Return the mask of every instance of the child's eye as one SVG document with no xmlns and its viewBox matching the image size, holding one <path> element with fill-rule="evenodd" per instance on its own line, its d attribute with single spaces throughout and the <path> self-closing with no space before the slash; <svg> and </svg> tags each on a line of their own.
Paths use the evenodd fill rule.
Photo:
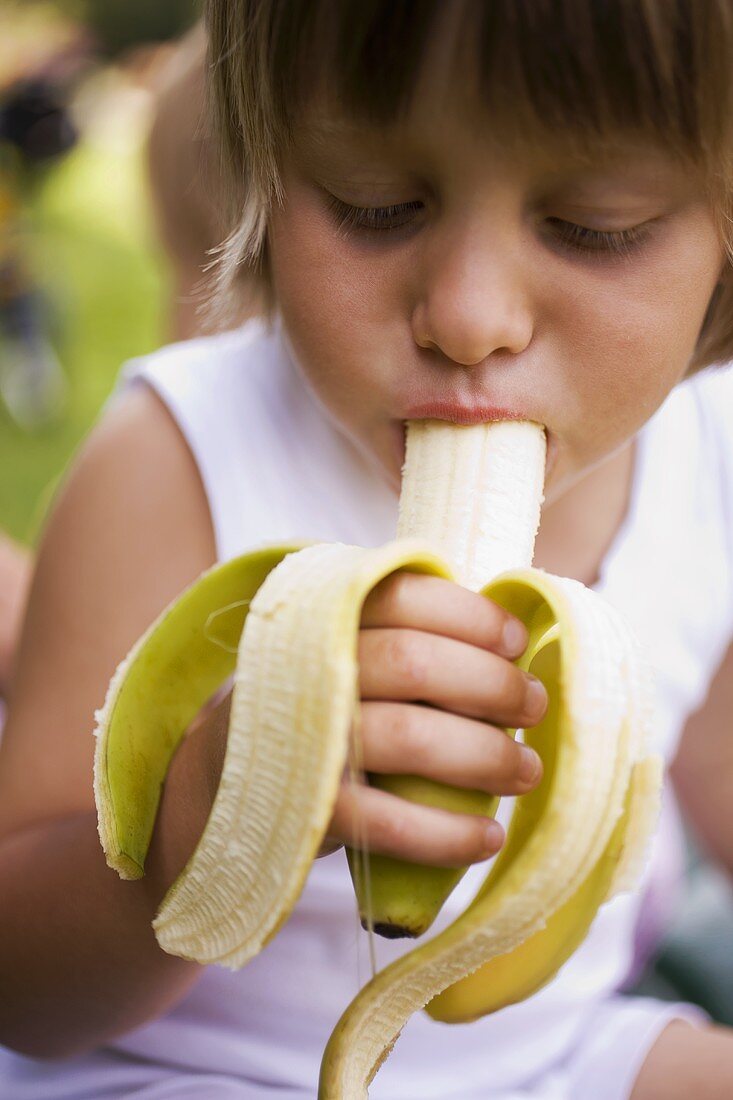
<svg viewBox="0 0 733 1100">
<path fill-rule="evenodd" d="M 545 220 L 555 238 L 565 247 L 586 254 L 626 256 L 648 236 L 649 223 L 615 231 L 603 231 L 590 228 L 552 216 Z M 330 212 L 338 230 L 388 231 L 400 229 L 410 224 L 424 207 L 423 201 L 413 201 L 379 207 L 361 207 L 349 204 L 329 193 L 327 200 Z"/>
<path fill-rule="evenodd" d="M 328 200 L 329 209 L 339 230 L 393 230 L 401 228 L 410 223 L 423 207 L 422 201 L 414 201 L 378 207 L 359 207 L 348 204 L 330 194 Z"/>
<path fill-rule="evenodd" d="M 579 252 L 594 254 L 610 254 L 618 256 L 627 256 L 648 237 L 650 229 L 649 222 L 622 230 L 612 231 L 605 231 L 593 229 L 557 218 L 547 218 L 546 222 L 555 237 L 565 246 Z"/>
</svg>

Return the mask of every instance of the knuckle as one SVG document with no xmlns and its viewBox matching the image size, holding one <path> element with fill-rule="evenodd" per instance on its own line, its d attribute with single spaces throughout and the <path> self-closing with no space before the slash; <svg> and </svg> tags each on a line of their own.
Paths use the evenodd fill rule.
<svg viewBox="0 0 733 1100">
<path fill-rule="evenodd" d="M 426 740 L 424 727 L 419 713 L 415 707 L 405 706 L 396 706 L 394 714 L 392 734 L 401 752 L 405 757 L 409 757 L 411 761 L 418 763 L 424 758 L 426 747 Z"/>
<path fill-rule="evenodd" d="M 391 663 L 401 683 L 413 693 L 425 687 L 428 677 L 428 655 L 425 647 L 418 634 L 405 631 L 396 631 L 390 645 L 387 657 Z"/>
<path fill-rule="evenodd" d="M 382 846 L 388 850 L 398 852 L 404 850 L 407 838 L 408 826 L 405 818 L 398 813 L 392 812 L 384 815 L 379 821 L 377 831 L 379 836 L 374 838 Z"/>
<path fill-rule="evenodd" d="M 405 615 L 410 604 L 414 587 L 413 578 L 409 573 L 403 572 L 393 573 L 388 579 L 385 586 L 385 599 L 386 607 L 391 619 L 398 621 Z"/>
</svg>

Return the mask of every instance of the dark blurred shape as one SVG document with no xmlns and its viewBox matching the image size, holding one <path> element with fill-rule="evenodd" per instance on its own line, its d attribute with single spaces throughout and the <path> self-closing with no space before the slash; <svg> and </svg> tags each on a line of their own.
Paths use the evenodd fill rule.
<svg viewBox="0 0 733 1100">
<path fill-rule="evenodd" d="M 46 303 L 42 295 L 28 280 L 23 281 L 23 271 L 10 262 L 0 268 L 0 396 L 7 411 L 18 427 L 26 431 L 36 431 L 55 421 L 63 413 L 67 384 L 59 360 L 45 334 Z"/>
<path fill-rule="evenodd" d="M 24 205 L 36 175 L 48 164 L 73 148 L 78 136 L 67 107 L 67 90 L 51 75 L 36 74 L 19 80 L 0 92 L 0 400 L 15 423 L 24 430 L 36 430 L 54 421 L 62 413 L 67 383 L 47 333 L 47 303 L 43 293 L 35 284 L 27 254 L 27 240 L 24 222 Z"/>
<path fill-rule="evenodd" d="M 141 44 L 164 41 L 178 36 L 192 25 L 200 13 L 199 0 L 81 0 L 62 0 L 59 6 L 79 17 L 95 35 L 99 50 L 108 57 L 113 57 Z"/>
<path fill-rule="evenodd" d="M 66 107 L 65 98 L 51 82 L 39 77 L 19 82 L 8 90 L 0 103 L 0 141 L 14 145 L 26 162 L 37 162 L 54 158 L 67 151 L 75 144 L 77 134 Z"/>
</svg>

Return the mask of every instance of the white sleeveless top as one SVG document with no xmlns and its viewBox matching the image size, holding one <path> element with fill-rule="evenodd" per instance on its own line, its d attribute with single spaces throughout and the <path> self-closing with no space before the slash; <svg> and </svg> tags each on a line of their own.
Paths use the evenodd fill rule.
<svg viewBox="0 0 733 1100">
<path fill-rule="evenodd" d="M 15 1100 L 99 1100 L 102 1096 L 233 1098 L 315 1098 L 321 1053 L 342 1011 L 369 976 L 367 938 L 358 923 L 352 886 L 343 850 L 314 862 L 303 892 L 288 922 L 262 953 L 236 974 L 211 966 L 171 1012 L 86 1057 L 45 1064 L 0 1050 L 0 1097 Z M 372 460 L 357 450 L 321 404 L 286 353 L 279 332 L 252 321 L 239 331 L 171 346 L 126 366 L 123 380 L 144 379 L 166 402 L 196 459 L 208 497 L 219 559 L 228 559 L 260 544 L 314 539 L 377 546 L 395 537 L 398 498 Z M 655 748 L 671 760 L 686 716 L 703 701 L 709 682 L 733 635 L 733 377 L 725 372 L 707 372 L 677 387 L 639 435 L 632 497 L 627 517 L 604 561 L 597 589 L 629 618 L 653 659 L 657 675 Z M 696 1007 L 618 995 L 631 968 L 641 901 L 653 877 L 679 857 L 672 806 L 668 802 L 642 885 L 633 895 L 621 895 L 602 908 L 585 942 L 549 985 L 527 1000 L 469 1025 L 443 1025 L 418 1012 L 409 1022 L 369 1091 L 374 1100 L 520 1100 L 579 1100 L 623 1100 L 653 1039 L 673 1015 L 701 1022 L 705 1015 Z M 488 868 L 472 867 L 445 905 L 430 935 L 445 927 L 468 903 Z M 411 942 L 376 940 L 379 968 L 411 949 Z M 503 799 L 498 817 L 506 824 L 512 799 Z"/>
</svg>

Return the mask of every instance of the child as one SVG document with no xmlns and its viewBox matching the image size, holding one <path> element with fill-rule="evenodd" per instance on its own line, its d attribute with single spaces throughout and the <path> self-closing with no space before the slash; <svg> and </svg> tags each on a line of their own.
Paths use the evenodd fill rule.
<svg viewBox="0 0 733 1100">
<path fill-rule="evenodd" d="M 208 0 L 213 92 L 238 221 L 220 265 L 220 295 L 233 292 L 242 265 L 255 266 L 272 305 L 272 322 L 173 347 L 128 366 L 115 399 L 80 455 L 48 523 L 32 593 L 0 765 L 0 1038 L 5 1044 L 0 1093 L 15 1100 L 106 1097 L 313 1098 L 325 1040 L 366 974 L 365 936 L 358 930 L 343 849 L 363 821 L 373 850 L 438 864 L 481 864 L 502 844 L 499 825 L 417 807 L 362 786 L 342 788 L 322 850 L 291 918 L 268 947 L 241 972 L 202 968 L 161 952 L 149 927 L 158 902 L 196 844 L 215 792 L 226 735 L 226 699 L 184 741 L 168 777 L 144 880 L 121 883 L 101 859 L 91 788 L 91 720 L 115 665 L 161 608 L 209 564 L 263 542 L 314 539 L 378 545 L 394 535 L 405 420 L 522 417 L 543 422 L 549 438 L 546 499 L 534 563 L 593 585 L 624 612 L 646 645 L 658 672 L 655 745 L 671 763 L 684 806 L 713 856 L 733 867 L 726 744 L 733 628 L 732 381 L 723 371 L 696 372 L 733 352 L 733 317 L 728 267 L 732 4 L 725 0 L 592 4 L 577 0 L 444 3 Z M 585 943 L 548 986 L 526 1001 L 471 1024 L 451 1027 L 413 1016 L 370 1091 L 385 1100 L 645 1100 L 733 1096 L 733 1038 L 692 1005 L 623 997 L 642 888 L 603 907 Z M 535 765 L 498 727 L 536 724 L 546 700 L 511 664 L 526 640 L 517 623 L 484 598 L 432 577 L 387 579 L 366 602 L 360 639 L 363 750 L 367 771 L 408 771 L 518 797 L 541 780 Z M 443 910 L 438 929 L 464 907 L 486 868 L 473 866 Z M 379 941 L 380 967 L 412 946 Z M 660 833 L 642 886 L 649 883 L 667 840 Z M 461 678 L 455 701 L 441 708 L 441 689 Z M 409 681 L 416 660 L 421 666 L 420 707 Z M 706 710 L 685 725 L 712 685 Z"/>
<path fill-rule="evenodd" d="M 17 637 L 20 627 L 31 574 L 31 557 L 28 551 L 0 530 L 0 730 L 1 732 L 3 702 L 9 690 Z"/>
</svg>

